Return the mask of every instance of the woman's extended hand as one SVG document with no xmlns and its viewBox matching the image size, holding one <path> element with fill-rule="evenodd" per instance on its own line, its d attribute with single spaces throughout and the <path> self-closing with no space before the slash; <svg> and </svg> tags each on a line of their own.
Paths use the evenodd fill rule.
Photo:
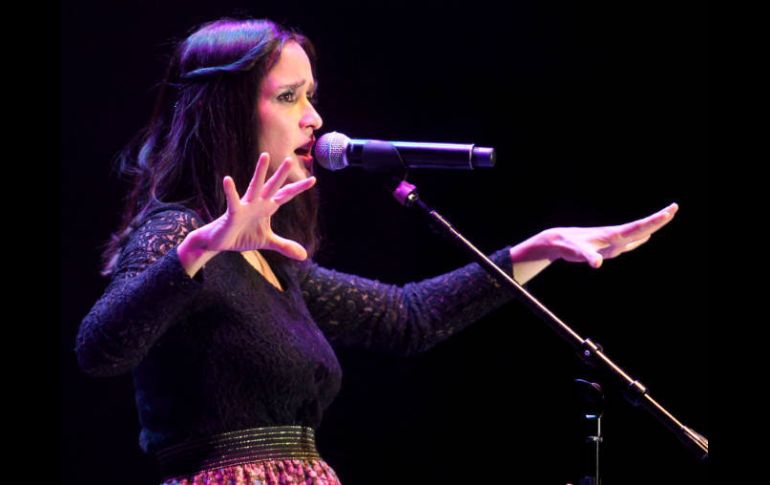
<svg viewBox="0 0 770 485">
<path fill-rule="evenodd" d="M 674 203 L 647 217 L 620 225 L 597 227 L 560 227 L 548 229 L 512 248 L 510 252 L 513 263 L 546 260 L 550 262 L 560 259 L 572 262 L 586 262 L 594 268 L 600 268 L 604 259 L 610 259 L 638 247 L 648 241 L 651 235 L 671 221 L 678 208 L 678 204 Z"/>
<path fill-rule="evenodd" d="M 227 202 L 227 210 L 222 216 L 190 233 L 180 246 L 178 250 L 182 264 L 191 276 L 211 257 L 220 251 L 245 251 L 262 249 L 273 250 L 293 259 L 302 260 L 307 259 L 307 251 L 298 242 L 286 239 L 274 233 L 271 227 L 271 217 L 280 206 L 314 185 L 316 181 L 315 176 L 283 186 L 290 170 L 291 158 L 287 157 L 271 177 L 265 181 L 269 163 L 269 153 L 261 153 L 253 177 L 243 197 L 239 196 L 232 178 L 227 175 L 223 181 L 223 187 Z"/>
</svg>

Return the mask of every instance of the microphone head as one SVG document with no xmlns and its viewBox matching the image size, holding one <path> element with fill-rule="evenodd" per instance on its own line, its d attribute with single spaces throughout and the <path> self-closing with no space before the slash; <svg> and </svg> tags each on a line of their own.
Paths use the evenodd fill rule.
<svg viewBox="0 0 770 485">
<path fill-rule="evenodd" d="M 342 169 L 348 166 L 348 161 L 346 155 L 347 148 L 350 141 L 350 138 L 343 134 L 336 132 L 331 132 L 321 136 L 316 142 L 314 151 L 316 160 L 322 167 L 333 171 Z"/>
</svg>

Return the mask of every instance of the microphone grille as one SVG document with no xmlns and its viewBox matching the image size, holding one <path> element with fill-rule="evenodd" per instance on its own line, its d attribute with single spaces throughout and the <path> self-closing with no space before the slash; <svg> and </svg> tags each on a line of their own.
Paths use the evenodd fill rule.
<svg viewBox="0 0 770 485">
<path fill-rule="evenodd" d="M 339 170 L 345 168 L 348 164 L 345 154 L 346 154 L 347 146 L 350 140 L 346 135 L 336 132 L 331 132 L 321 136 L 318 140 L 315 146 L 315 155 L 318 162 L 321 166 L 329 170 Z"/>
</svg>

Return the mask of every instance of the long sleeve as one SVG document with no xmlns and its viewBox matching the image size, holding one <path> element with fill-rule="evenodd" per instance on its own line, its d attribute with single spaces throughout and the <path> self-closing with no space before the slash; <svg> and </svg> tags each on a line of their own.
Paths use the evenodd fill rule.
<svg viewBox="0 0 770 485">
<path fill-rule="evenodd" d="M 419 282 L 398 286 L 339 272 L 321 267 L 310 260 L 299 265 L 298 275 L 303 295 L 311 314 L 329 341 L 337 346 L 362 348 L 400 355 L 409 355 L 425 351 L 474 322 L 511 299 L 511 295 L 475 262 L 446 274 Z M 500 267 L 509 269 L 511 265 L 508 247 L 491 254 L 491 259 Z"/>
<path fill-rule="evenodd" d="M 81 323 L 77 337 L 75 350 L 80 368 L 87 374 L 97 376 L 117 375 L 133 369 L 144 357 L 152 346 L 174 322 L 179 319 L 203 286 L 201 271 L 194 280 L 186 274 L 176 252 L 176 248 L 189 232 L 200 225 L 193 214 L 185 211 L 167 210 L 150 215 L 133 233 L 121 253 L 113 276 L 103 295 L 94 305 Z"/>
</svg>

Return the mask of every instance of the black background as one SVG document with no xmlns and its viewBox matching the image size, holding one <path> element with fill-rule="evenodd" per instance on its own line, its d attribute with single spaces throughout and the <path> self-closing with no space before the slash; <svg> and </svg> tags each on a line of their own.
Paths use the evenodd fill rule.
<svg viewBox="0 0 770 485">
<path fill-rule="evenodd" d="M 99 248 L 117 224 L 124 186 L 110 170 L 113 157 L 147 120 L 171 45 L 201 22 L 236 13 L 265 17 L 299 28 L 315 42 L 319 55 L 321 132 L 337 130 L 352 137 L 469 143 L 496 147 L 499 162 L 493 170 L 462 173 L 414 173 L 411 178 L 426 199 L 486 252 L 520 241 L 548 227 L 616 224 L 644 216 L 676 200 L 681 208 L 674 221 L 643 246 L 596 269 L 558 261 L 528 285 L 533 293 L 581 334 L 601 342 L 608 354 L 651 389 L 652 395 L 687 424 L 708 436 L 707 372 L 709 301 L 707 279 L 718 267 L 708 259 L 708 201 L 707 11 L 701 3 L 520 1 L 505 5 L 492 2 L 398 2 L 375 6 L 358 3 L 139 1 L 123 4 L 78 0 L 61 5 L 62 63 L 62 269 L 61 350 L 63 482 L 77 484 L 158 482 L 156 467 L 138 448 L 138 427 L 130 376 L 94 380 L 78 372 L 73 351 L 78 324 L 107 284 L 98 274 Z M 515 301 L 426 353 L 406 360 L 353 351 L 338 352 L 344 371 L 343 388 L 318 431 L 319 449 L 346 485 L 390 483 L 576 483 L 580 475 L 583 433 L 572 379 L 589 376 L 569 347 Z M 347 171 L 318 173 L 327 246 L 317 259 L 327 266 L 398 284 L 437 274 L 464 263 L 463 255 L 421 224 L 421 218 L 393 202 L 374 177 Z M 610 391 L 604 422 L 606 483 L 707 483 L 707 471 L 657 422 Z"/>
</svg>

